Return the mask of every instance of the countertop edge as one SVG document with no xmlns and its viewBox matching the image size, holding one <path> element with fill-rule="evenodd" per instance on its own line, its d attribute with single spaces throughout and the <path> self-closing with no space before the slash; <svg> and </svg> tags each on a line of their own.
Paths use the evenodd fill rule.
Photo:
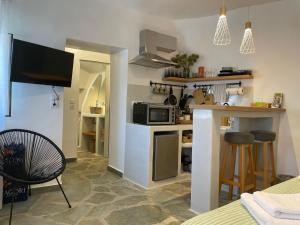
<svg viewBox="0 0 300 225">
<path fill-rule="evenodd" d="M 286 112 L 286 109 L 282 108 L 266 108 L 260 107 L 242 106 L 228 106 L 210 105 L 191 105 L 190 108 L 195 110 L 199 109 L 200 110 L 209 110 L 228 111 L 236 111 L 253 112 Z"/>
</svg>

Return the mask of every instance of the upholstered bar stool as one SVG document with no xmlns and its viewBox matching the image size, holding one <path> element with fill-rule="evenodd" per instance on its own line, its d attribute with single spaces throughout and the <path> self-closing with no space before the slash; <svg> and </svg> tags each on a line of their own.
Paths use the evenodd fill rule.
<svg viewBox="0 0 300 225">
<path fill-rule="evenodd" d="M 225 141 L 229 144 L 229 149 L 224 151 L 224 156 L 221 163 L 221 167 L 219 185 L 219 191 L 221 191 L 222 184 L 226 184 L 230 186 L 229 187 L 228 197 L 231 201 L 233 193 L 233 187 L 238 186 L 241 193 L 245 192 L 249 190 L 255 190 L 256 186 L 256 182 L 254 173 L 254 169 L 253 152 L 252 152 L 254 141 L 254 137 L 251 133 L 243 132 L 227 132 L 224 137 Z M 236 154 L 239 150 L 239 177 L 238 182 L 235 182 L 234 178 L 236 159 Z M 229 171 L 229 176 L 227 179 L 225 176 L 227 168 L 227 163 L 231 163 L 230 164 Z M 246 181 L 248 177 L 248 171 L 249 172 L 251 182 L 247 185 Z M 248 151 L 248 166 L 246 169 L 246 154 Z M 229 158 L 228 154 L 231 150 L 231 158 L 229 162 L 228 162 Z"/>
<path fill-rule="evenodd" d="M 251 131 L 255 138 L 254 149 L 254 165 L 255 175 L 258 176 L 262 176 L 263 178 L 263 188 L 267 188 L 269 187 L 271 182 L 275 182 L 276 180 L 276 173 L 275 160 L 273 146 L 273 142 L 275 141 L 276 137 L 276 133 L 271 131 L 257 130 Z M 262 144 L 263 148 L 263 170 L 258 172 L 257 168 L 257 164 L 259 153 L 259 149 Z M 271 180 L 270 177 L 269 165 L 270 167 L 269 160 L 271 164 Z"/>
</svg>

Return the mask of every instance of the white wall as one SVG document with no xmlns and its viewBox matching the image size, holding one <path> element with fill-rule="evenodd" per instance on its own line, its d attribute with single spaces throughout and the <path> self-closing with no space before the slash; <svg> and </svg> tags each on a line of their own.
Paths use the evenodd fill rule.
<svg viewBox="0 0 300 225">
<path fill-rule="evenodd" d="M 87 96 L 85 104 L 83 106 L 83 112 L 90 112 L 90 108 L 91 106 L 95 107 L 97 102 L 102 105 L 105 104 L 105 72 L 101 72 L 92 75 L 98 76 L 98 77 L 93 84 L 90 91 Z M 99 91 L 99 96 L 98 94 Z"/>
<path fill-rule="evenodd" d="M 11 128 L 19 128 L 31 130 L 41 133 L 47 136 L 52 140 L 59 146 L 62 147 L 62 132 L 63 116 L 62 105 L 63 101 L 60 97 L 59 108 L 50 108 L 50 102 L 52 91 L 50 86 L 37 85 L 31 84 L 27 84 L 15 83 L 13 85 L 12 108 L 12 117 L 6 119 L 6 129 Z M 62 96 L 63 88 L 59 87 L 61 88 L 56 88 L 57 92 Z"/>
<path fill-rule="evenodd" d="M 125 151 L 126 133 L 126 116 L 127 94 L 127 86 L 128 78 L 125 71 L 128 71 L 128 53 L 127 49 L 122 51 L 111 55 L 110 87 L 110 125 L 109 150 L 109 166 L 119 171 L 123 172 L 124 166 Z"/>
<path fill-rule="evenodd" d="M 176 32 L 172 21 L 160 17 L 152 16 L 121 8 L 117 8 L 105 5 L 96 0 L 83 1 L 81 0 L 25 0 L 13 0 L 12 11 L 10 18 L 9 32 L 14 33 L 17 38 L 61 49 L 65 48 L 66 39 L 69 38 L 111 46 L 120 47 L 128 49 L 128 58 L 133 58 L 138 54 L 139 36 L 139 31 L 143 29 L 151 29 L 161 32 L 174 35 Z M 31 85 L 19 84 L 14 86 L 14 115 L 13 120 L 7 121 L 9 127 L 23 127 L 35 130 L 40 130 L 47 136 L 54 139 L 56 143 L 62 146 L 62 135 L 63 127 L 62 123 L 63 113 L 62 107 L 56 110 L 49 110 L 49 96 L 51 92 L 50 87 Z M 112 117 L 112 121 L 118 121 L 122 124 L 120 129 L 111 131 L 122 132 L 123 144 L 116 144 L 112 147 L 116 154 L 111 151 L 110 165 L 123 172 L 123 158 L 125 142 L 123 141 L 125 134 L 125 130 L 126 112 L 126 99 L 120 107 L 113 107 L 119 100 L 112 103 L 111 113 L 118 118 Z M 149 82 L 149 77 L 144 75 L 145 74 L 157 76 L 161 72 L 156 70 L 148 72 L 144 69 L 132 70 L 122 71 L 122 77 L 116 79 L 117 85 L 123 95 L 127 89 L 127 82 L 120 84 L 118 80 L 123 81 L 128 78 L 128 80 L 134 83 L 134 78 L 140 76 Z M 112 133 L 113 143 L 119 142 L 118 137 L 113 137 L 117 133 Z M 125 119 L 123 117 L 112 110 L 120 110 L 124 113 Z M 67 157 L 72 157 L 68 150 L 62 149 L 67 153 Z"/>
<path fill-rule="evenodd" d="M 6 129 L 5 128 L 5 117 L 3 117 L 7 114 L 8 110 L 7 104 L 8 102 L 8 85 L 9 61 L 10 44 L 9 46 L 10 40 L 10 35 L 7 34 L 8 24 L 7 25 L 9 10 L 10 1 L 3 1 L 1 0 L 0 3 L 0 66 L 0 96 L 3 96 L 0 100 L 0 130 Z M 0 202 L 0 209 L 2 205 Z"/>
<path fill-rule="evenodd" d="M 229 11 L 228 16 L 228 21 L 232 37 L 232 44 L 227 47 L 217 47 L 212 45 L 212 39 L 215 31 L 218 15 L 214 16 L 202 18 L 181 20 L 176 21 L 176 25 L 180 34 L 181 49 L 185 49 L 191 52 L 199 53 L 200 57 L 199 64 L 195 66 L 203 65 L 212 68 L 219 68 L 222 66 L 231 66 L 241 68 L 249 68 L 254 70 L 255 78 L 253 82 L 254 94 L 254 100 L 259 99 L 266 101 L 271 101 L 275 92 L 282 92 L 286 95 L 284 100 L 287 113 L 282 117 L 279 138 L 278 172 L 281 173 L 297 175 L 300 171 L 300 105 L 298 99 L 300 79 L 299 72 L 299 67 L 300 49 L 299 45 L 300 35 L 300 0 L 284 0 L 278 2 L 251 7 L 250 13 L 253 24 L 253 28 L 256 47 L 256 54 L 249 56 L 244 56 L 239 53 L 239 48 L 243 35 L 244 23 L 247 19 L 247 10 L 246 8 Z"/>
</svg>

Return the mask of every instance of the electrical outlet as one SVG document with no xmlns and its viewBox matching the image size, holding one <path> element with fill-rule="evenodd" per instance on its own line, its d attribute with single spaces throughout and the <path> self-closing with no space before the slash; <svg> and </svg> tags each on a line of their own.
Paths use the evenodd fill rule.
<svg viewBox="0 0 300 225">
<path fill-rule="evenodd" d="M 52 94 L 50 100 L 50 108 L 53 108 L 51 109 L 55 108 L 59 108 L 59 98 L 54 94 Z"/>
</svg>

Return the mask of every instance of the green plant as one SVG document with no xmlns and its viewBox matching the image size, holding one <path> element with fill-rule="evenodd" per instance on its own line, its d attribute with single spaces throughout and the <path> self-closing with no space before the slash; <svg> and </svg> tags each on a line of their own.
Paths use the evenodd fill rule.
<svg viewBox="0 0 300 225">
<path fill-rule="evenodd" d="M 189 76 L 190 72 L 190 67 L 194 65 L 194 63 L 196 63 L 199 58 L 199 55 L 195 54 L 188 55 L 186 54 L 177 54 L 176 56 L 171 59 L 174 63 L 178 63 L 177 64 L 176 68 L 182 68 L 184 73 L 187 75 L 185 76 Z"/>
</svg>

